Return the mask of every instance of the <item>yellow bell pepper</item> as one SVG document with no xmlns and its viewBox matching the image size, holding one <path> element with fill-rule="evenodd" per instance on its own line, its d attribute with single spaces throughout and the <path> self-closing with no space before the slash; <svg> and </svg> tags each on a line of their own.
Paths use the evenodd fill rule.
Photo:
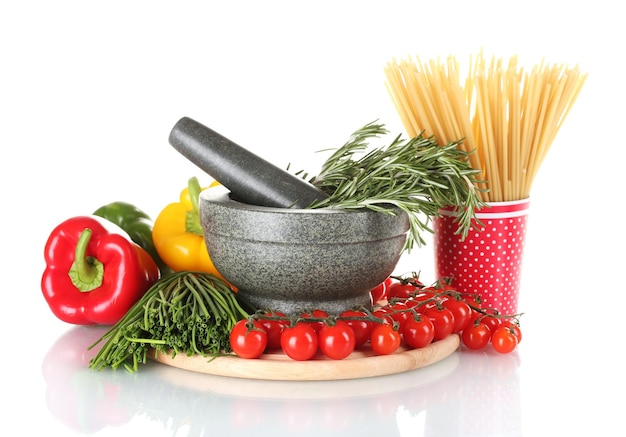
<svg viewBox="0 0 626 437">
<path fill-rule="evenodd" d="M 152 235 L 156 250 L 166 265 L 174 271 L 195 271 L 213 274 L 223 280 L 225 280 L 215 267 L 208 253 L 199 217 L 198 202 L 200 191 L 220 184 L 216 181 L 209 186 L 201 189 L 197 178 L 193 177 L 189 181 L 188 187 L 181 191 L 179 202 L 167 205 L 160 213 L 154 221 Z"/>
</svg>

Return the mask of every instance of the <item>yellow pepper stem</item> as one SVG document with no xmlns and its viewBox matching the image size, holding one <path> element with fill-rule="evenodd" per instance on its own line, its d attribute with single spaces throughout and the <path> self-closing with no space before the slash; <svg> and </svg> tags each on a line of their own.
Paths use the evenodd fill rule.
<svg viewBox="0 0 626 437">
<path fill-rule="evenodd" d="M 185 220 L 186 232 L 197 235 L 203 235 L 203 231 L 201 225 L 199 211 L 199 196 L 201 191 L 201 187 L 197 178 L 193 176 L 188 182 L 188 192 L 193 209 L 187 212 Z"/>
</svg>

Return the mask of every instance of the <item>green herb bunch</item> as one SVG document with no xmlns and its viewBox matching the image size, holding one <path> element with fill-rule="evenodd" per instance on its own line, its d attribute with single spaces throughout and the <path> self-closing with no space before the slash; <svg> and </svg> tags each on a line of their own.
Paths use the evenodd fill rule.
<svg viewBox="0 0 626 437">
<path fill-rule="evenodd" d="M 249 317 L 249 312 L 240 305 L 235 294 L 227 284 L 216 276 L 206 273 L 182 271 L 173 273 L 158 280 L 129 311 L 96 342 L 91 348 L 105 340 L 104 344 L 90 363 L 91 368 L 99 370 L 106 367 L 114 369 L 122 366 L 131 371 L 136 371 L 139 364 L 146 363 L 148 349 L 154 349 L 156 353 L 165 353 L 174 356 L 178 353 L 208 355 L 215 355 L 230 351 L 229 334 L 236 322 Z"/>
<path fill-rule="evenodd" d="M 321 171 L 308 181 L 330 195 L 327 199 L 314 203 L 310 208 L 333 207 L 351 209 L 367 208 L 388 213 L 394 213 L 392 205 L 408 213 L 410 230 L 405 248 L 410 250 L 415 244 L 422 245 L 426 243 L 421 235 L 423 231 L 433 232 L 430 226 L 432 218 L 440 216 L 440 208 L 451 207 L 455 210 L 460 233 L 465 237 L 472 226 L 475 210 L 485 205 L 479 197 L 476 177 L 481 171 L 471 167 L 468 160 L 469 154 L 458 147 L 461 141 L 439 145 L 435 138 L 421 135 L 407 140 L 398 135 L 387 147 L 371 148 L 368 142 L 388 133 L 383 124 L 372 122 L 353 133 L 349 141 L 330 156 L 321 167 Z"/>
</svg>

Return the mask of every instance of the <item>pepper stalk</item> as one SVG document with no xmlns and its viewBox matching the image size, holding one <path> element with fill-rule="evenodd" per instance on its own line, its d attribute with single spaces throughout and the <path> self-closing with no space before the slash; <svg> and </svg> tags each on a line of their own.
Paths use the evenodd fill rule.
<svg viewBox="0 0 626 437">
<path fill-rule="evenodd" d="M 80 235 L 76 245 L 75 258 L 68 273 L 74 286 L 81 292 L 89 292 L 101 286 L 104 278 L 104 267 L 103 263 L 93 256 L 87 256 L 87 249 L 92 236 L 93 231 L 89 228 L 85 228 Z"/>
</svg>

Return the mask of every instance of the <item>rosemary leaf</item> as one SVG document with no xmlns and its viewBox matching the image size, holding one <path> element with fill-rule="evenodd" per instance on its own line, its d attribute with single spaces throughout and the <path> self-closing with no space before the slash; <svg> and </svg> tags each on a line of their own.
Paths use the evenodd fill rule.
<svg viewBox="0 0 626 437">
<path fill-rule="evenodd" d="M 440 208 L 451 207 L 456 211 L 459 231 L 465 237 L 472 226 L 475 210 L 484 206 L 478 193 L 476 177 L 481 170 L 472 168 L 469 163 L 469 154 L 458 147 L 462 140 L 444 145 L 439 145 L 435 138 L 421 135 L 407 140 L 398 134 L 387 147 L 371 148 L 369 142 L 388 133 L 383 124 L 371 122 L 353 133 L 350 139 L 324 162 L 318 174 L 308 180 L 330 196 L 313 204 L 310 208 L 333 207 L 351 209 L 367 208 L 384 213 L 394 213 L 393 205 L 409 215 L 410 231 L 405 248 L 409 250 L 415 245 L 423 245 L 422 232 L 433 232 L 430 226 L 432 218 L 440 216 Z"/>
</svg>

